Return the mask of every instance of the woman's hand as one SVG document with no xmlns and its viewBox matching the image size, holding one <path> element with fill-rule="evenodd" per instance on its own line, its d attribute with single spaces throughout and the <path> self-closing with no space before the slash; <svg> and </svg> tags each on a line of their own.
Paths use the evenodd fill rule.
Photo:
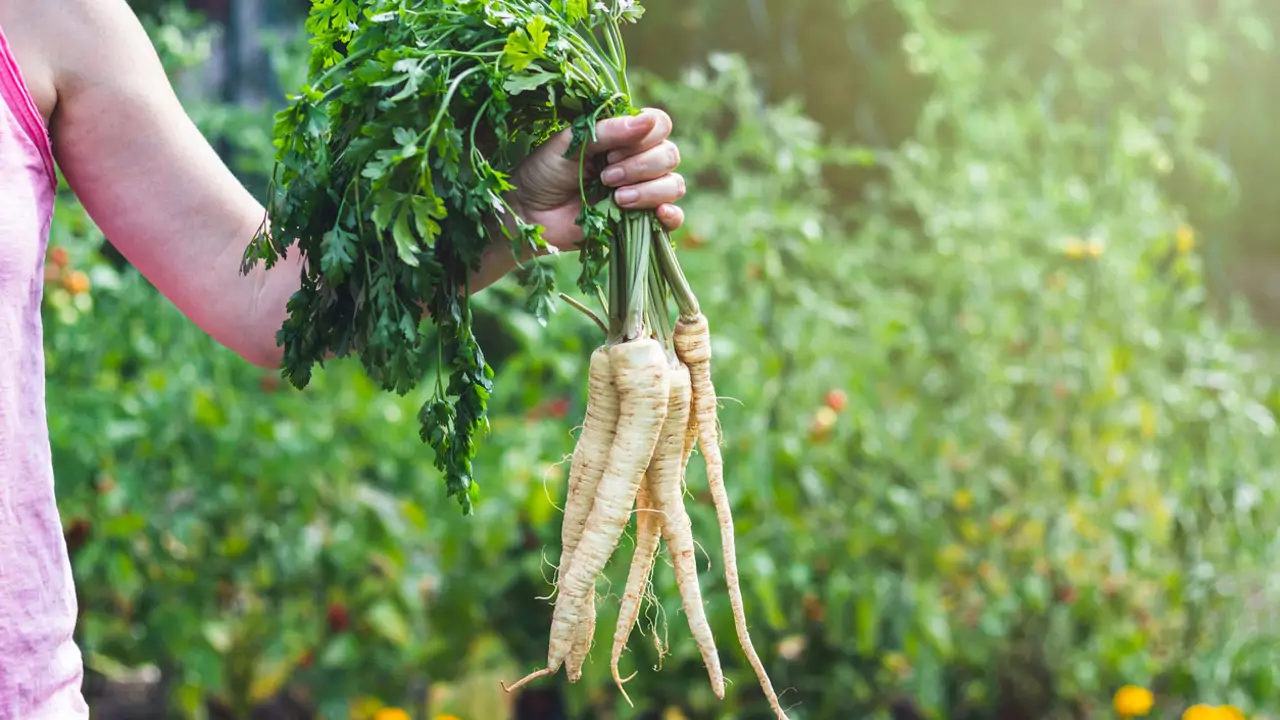
<svg viewBox="0 0 1280 720">
<path fill-rule="evenodd" d="M 597 124 L 597 140 L 586 147 L 587 159 L 604 157 L 604 163 L 588 163 L 588 180 L 597 177 L 614 190 L 615 201 L 624 209 L 656 209 L 659 219 L 671 231 L 683 224 L 683 211 L 674 204 L 686 193 L 684 178 L 675 172 L 680 160 L 677 146 L 669 139 L 672 128 L 671 118 L 661 110 L 647 109 L 637 115 L 606 119 Z M 546 243 L 562 250 L 572 250 L 582 237 L 582 230 L 576 224 L 582 208 L 577 156 L 565 157 L 570 146 L 571 134 L 567 129 L 537 148 L 513 173 L 512 183 L 517 187 L 511 198 L 512 207 L 524 222 L 543 226 Z"/>
</svg>

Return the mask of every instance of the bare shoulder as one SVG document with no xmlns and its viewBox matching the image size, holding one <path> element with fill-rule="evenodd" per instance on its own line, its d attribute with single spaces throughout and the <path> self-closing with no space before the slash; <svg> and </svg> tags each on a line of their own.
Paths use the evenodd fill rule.
<svg viewBox="0 0 1280 720">
<path fill-rule="evenodd" d="M 31 92 L 45 117 L 56 128 L 58 111 L 69 97 L 87 88 L 99 88 L 116 80 L 126 80 L 134 69 L 150 60 L 154 53 L 148 37 L 126 0 L 0 0 L 0 21 Z"/>
<path fill-rule="evenodd" d="M 53 29 L 51 7 L 61 4 L 61 0 L 45 0 L 41 2 L 31 2 L 27 0 L 0 0 L 0 28 L 4 33 L 24 80 L 47 124 L 57 104 L 57 94 L 52 56 L 53 39 L 50 35 Z"/>
</svg>

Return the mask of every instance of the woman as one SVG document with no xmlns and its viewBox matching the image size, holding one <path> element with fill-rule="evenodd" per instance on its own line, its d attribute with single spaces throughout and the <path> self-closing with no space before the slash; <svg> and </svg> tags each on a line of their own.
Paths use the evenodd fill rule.
<svg viewBox="0 0 1280 720">
<path fill-rule="evenodd" d="M 82 657 L 72 638 L 76 611 L 70 566 L 56 506 L 46 421 L 40 308 L 43 264 L 55 188 L 54 159 L 88 212 L 120 252 L 195 324 L 248 361 L 265 368 L 278 368 L 281 354 L 273 335 L 284 319 L 286 300 L 297 288 L 296 257 L 268 273 L 260 269 L 248 278 L 239 275 L 239 259 L 262 219 L 263 207 L 242 187 L 185 114 L 140 23 L 123 0 L 0 0 L 0 720 L 73 720 L 89 716 L 81 693 Z M 602 178 L 622 206 L 655 209 L 669 229 L 682 225 L 682 212 L 673 205 L 684 193 L 669 117 L 657 110 L 601 122 L 595 152 L 606 157 Z M 567 250 L 579 239 L 576 164 L 562 158 L 569 138 L 561 136 L 534 152 L 513 176 L 512 206 L 526 221 L 544 226 L 548 243 Z M 488 286 L 515 267 L 506 245 L 496 244 L 477 284 Z"/>
</svg>

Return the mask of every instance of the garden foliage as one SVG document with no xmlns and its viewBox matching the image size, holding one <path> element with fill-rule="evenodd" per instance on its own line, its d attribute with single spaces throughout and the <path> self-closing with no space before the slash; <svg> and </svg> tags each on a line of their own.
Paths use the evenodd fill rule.
<svg viewBox="0 0 1280 720">
<path fill-rule="evenodd" d="M 675 78 L 646 77 L 637 93 L 674 115 L 689 189 L 681 259 L 716 330 L 716 370 L 744 593 L 755 642 L 793 718 L 879 717 L 908 704 L 929 718 L 1106 718 L 1113 691 L 1129 683 L 1153 689 L 1158 717 L 1174 717 L 1193 702 L 1232 703 L 1259 717 L 1280 714 L 1280 632 L 1274 625 L 1280 510 L 1276 426 L 1280 395 L 1265 338 L 1244 315 L 1210 303 L 1204 253 L 1228 241 L 1198 227 L 1239 211 L 1240 190 L 1230 162 L 1203 140 L 1217 69 L 1241 46 L 1266 51 L 1272 31 L 1246 2 L 1224 3 L 1210 23 L 1184 13 L 1185 63 L 1144 70 L 1096 52 L 1109 19 L 1070 1 L 1045 12 L 1057 63 L 1022 64 L 1009 28 L 962 27 L 957 2 L 894 1 L 904 32 L 893 56 L 928 89 L 903 141 L 852 149 L 832 141 L 796 102 L 766 100 L 743 57 L 713 52 Z M 68 194 L 57 208 L 45 300 L 50 420 L 59 493 L 81 599 L 80 640 L 90 667 L 108 673 L 154 663 L 170 679 L 173 705 L 194 714 L 209 695 L 241 710 L 282 686 L 305 686 L 329 718 L 364 712 L 370 699 L 408 707 L 422 687 L 487 679 L 431 706 L 466 718 L 499 716 L 496 671 L 534 664 L 550 613 L 548 594 L 574 419 L 585 401 L 585 362 L 599 335 L 587 321 L 566 310 L 541 327 L 510 280 L 477 297 L 477 329 L 496 369 L 491 432 L 474 471 L 485 490 L 468 518 L 451 507 L 415 426 L 422 394 L 384 394 L 351 362 L 331 364 L 301 393 L 216 346 L 117 258 Z M 659 673 L 649 637 L 634 637 L 630 695 L 651 710 L 679 706 L 688 717 L 763 717 L 750 670 L 726 643 L 727 702 L 713 699 L 682 621 L 670 565 L 660 559 L 654 576 L 662 606 L 644 611 L 639 629 L 664 634 L 672 652 Z M 564 688 L 578 716 L 627 718 L 603 663 L 589 662 L 580 684 Z M 702 581 L 715 634 L 734 635 L 715 543 L 708 540 Z M 260 139 L 271 118 L 190 104 L 211 137 L 246 126 Z M 170 23 L 152 27 L 176 73 L 200 46 Z M 869 177 L 863 197 L 839 196 L 826 180 L 834 167 Z M 714 537 L 710 503 L 689 503 L 697 535 Z M 615 608 L 626 564 L 614 563 L 600 608 Z M 706 490 L 700 458 L 690 462 L 690 492 Z M 281 72 L 296 77 L 303 55 L 280 53 Z M 269 149 L 244 152 L 265 170 Z M 575 260 L 556 263 L 571 287 Z"/>
</svg>

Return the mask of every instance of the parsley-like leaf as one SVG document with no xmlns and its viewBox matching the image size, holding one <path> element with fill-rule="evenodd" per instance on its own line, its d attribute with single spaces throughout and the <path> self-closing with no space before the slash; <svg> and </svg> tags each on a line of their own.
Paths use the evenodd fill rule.
<svg viewBox="0 0 1280 720">
<path fill-rule="evenodd" d="M 513 96 L 521 93 L 539 88 L 559 78 L 559 74 L 545 71 L 539 71 L 526 74 L 512 76 L 506 80 L 503 86 L 504 90 Z"/>
<path fill-rule="evenodd" d="M 509 35 L 504 50 L 504 60 L 515 72 L 520 72 L 528 68 L 531 63 L 544 57 L 550 34 L 547 28 L 547 18 L 542 15 L 538 15 L 529 20 L 527 25 L 514 31 Z"/>
</svg>

